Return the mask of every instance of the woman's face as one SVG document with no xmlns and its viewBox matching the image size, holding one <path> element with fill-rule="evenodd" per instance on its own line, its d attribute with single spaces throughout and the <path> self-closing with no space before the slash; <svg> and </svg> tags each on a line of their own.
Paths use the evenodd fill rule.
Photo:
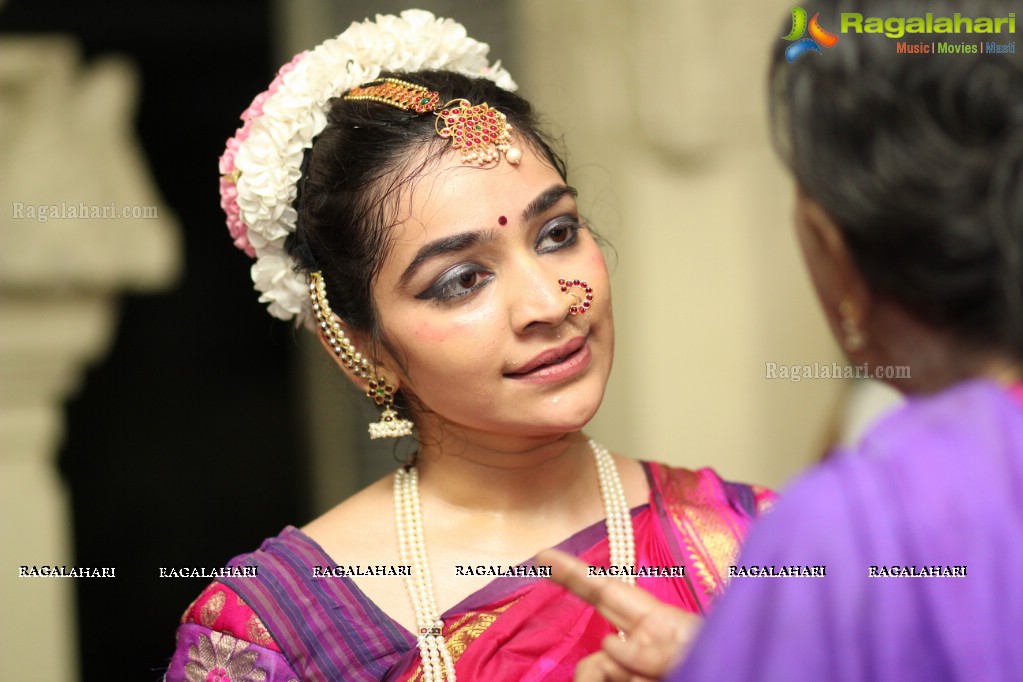
<svg viewBox="0 0 1023 682">
<path fill-rule="evenodd" d="M 447 152 L 439 163 L 419 176 L 400 197 L 398 221 L 391 231 L 393 244 L 372 287 L 382 334 L 398 358 L 388 364 L 398 372 L 401 387 L 415 396 L 419 430 L 441 425 L 484 434 L 533 437 L 554 436 L 579 429 L 590 420 L 600 405 L 613 358 L 613 325 L 608 274 L 603 256 L 591 234 L 581 224 L 573 191 L 550 165 L 522 144 L 524 155 L 518 167 L 502 159 L 496 166 L 484 168 L 463 165 L 457 152 Z M 593 290 L 594 301 L 585 315 L 568 313 L 576 298 L 560 290 L 559 278 L 585 280 Z"/>
</svg>

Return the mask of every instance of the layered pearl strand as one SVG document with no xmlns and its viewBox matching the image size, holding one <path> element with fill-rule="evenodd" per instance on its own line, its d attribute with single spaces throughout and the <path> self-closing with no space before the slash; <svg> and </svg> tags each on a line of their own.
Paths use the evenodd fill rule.
<svg viewBox="0 0 1023 682">
<path fill-rule="evenodd" d="M 417 641 L 425 682 L 456 682 L 454 663 L 443 636 L 443 624 L 436 603 L 423 535 L 421 505 L 418 487 L 418 472 L 412 465 L 397 470 L 394 481 L 394 498 L 400 557 L 402 564 L 410 567 L 410 574 L 404 581 L 416 615 L 416 622 L 420 635 Z M 594 453 L 601 495 L 604 505 L 609 543 L 611 565 L 622 568 L 620 579 L 628 584 L 635 584 L 635 577 L 630 574 L 635 561 L 635 546 L 631 514 L 614 460 L 608 451 L 591 439 L 589 444 Z"/>
<path fill-rule="evenodd" d="M 619 578 L 624 582 L 631 585 L 635 585 L 635 578 L 631 570 L 635 563 L 635 544 L 631 513 L 615 463 L 608 450 L 591 439 L 589 444 L 595 455 L 601 494 L 604 505 L 610 550 L 610 564 L 621 569 Z"/>
<path fill-rule="evenodd" d="M 425 682 L 456 682 L 454 664 L 443 636 L 443 623 L 440 617 L 433 592 L 431 576 L 423 537 L 421 504 L 418 489 L 418 472 L 413 466 L 400 468 L 395 474 L 394 496 L 399 545 L 399 553 L 402 564 L 411 567 L 410 574 L 404 582 L 416 614 L 416 623 L 420 633 L 417 643 L 420 653 Z"/>
</svg>

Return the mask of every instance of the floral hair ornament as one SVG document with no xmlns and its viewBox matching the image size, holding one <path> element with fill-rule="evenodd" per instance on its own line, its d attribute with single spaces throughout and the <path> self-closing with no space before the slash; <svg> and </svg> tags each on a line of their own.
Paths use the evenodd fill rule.
<svg viewBox="0 0 1023 682">
<path fill-rule="evenodd" d="M 436 114 L 435 128 L 439 137 L 451 139 L 453 149 L 462 149 L 462 164 L 486 165 L 499 159 L 501 152 L 512 165 L 516 165 L 521 161 L 522 153 L 520 149 L 511 146 L 510 132 L 512 128 L 504 114 L 485 103 L 475 105 L 464 99 L 454 99 L 439 107 L 439 93 L 409 82 L 393 78 L 385 78 L 353 88 L 343 99 L 350 100 L 370 100 L 386 104 L 406 111 L 410 110 L 420 114 L 432 112 Z"/>
<path fill-rule="evenodd" d="M 407 10 L 398 15 L 377 15 L 375 21 L 355 22 L 341 34 L 298 56 L 281 68 L 268 90 L 257 96 L 241 117 L 243 124 L 229 141 L 219 164 L 221 201 L 234 244 L 256 260 L 250 271 L 261 300 L 273 316 L 314 325 L 308 281 L 285 250 L 285 239 L 296 230 L 297 214 L 294 205 L 305 150 L 311 147 L 313 138 L 324 130 L 329 100 L 380 77 L 380 72 L 444 69 L 472 77 L 487 77 L 505 90 L 515 90 L 517 86 L 499 62 L 492 65 L 487 60 L 488 46 L 471 38 L 461 24 L 421 10 Z"/>
</svg>

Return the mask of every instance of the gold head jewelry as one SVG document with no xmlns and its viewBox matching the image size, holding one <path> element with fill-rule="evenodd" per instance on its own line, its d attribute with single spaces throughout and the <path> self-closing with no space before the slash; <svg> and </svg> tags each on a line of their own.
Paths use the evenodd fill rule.
<svg viewBox="0 0 1023 682">
<path fill-rule="evenodd" d="M 392 78 L 386 78 L 352 88 L 344 97 L 345 100 L 370 100 L 390 105 L 403 110 L 410 110 L 420 113 L 432 112 L 436 109 L 439 102 L 439 93 L 418 85 Z"/>
<path fill-rule="evenodd" d="M 516 165 L 521 161 L 522 155 L 521 150 L 511 147 L 510 127 L 504 114 L 492 108 L 486 103 L 474 105 L 462 98 L 447 103 L 437 115 L 435 126 L 439 137 L 452 139 L 452 148 L 462 150 L 462 162 L 484 165 L 499 159 L 500 153 L 504 153 L 509 163 Z"/>
<path fill-rule="evenodd" d="M 368 100 L 386 104 L 407 111 L 436 114 L 435 129 L 440 137 L 452 140 L 452 149 L 460 149 L 462 153 L 462 163 L 483 166 L 499 159 L 501 152 L 513 166 L 522 160 L 522 150 L 511 145 L 511 135 L 512 127 L 503 113 L 484 103 L 474 105 L 465 99 L 455 99 L 439 107 L 439 93 L 409 82 L 391 78 L 385 78 L 353 88 L 343 98 L 347 100 Z"/>
</svg>

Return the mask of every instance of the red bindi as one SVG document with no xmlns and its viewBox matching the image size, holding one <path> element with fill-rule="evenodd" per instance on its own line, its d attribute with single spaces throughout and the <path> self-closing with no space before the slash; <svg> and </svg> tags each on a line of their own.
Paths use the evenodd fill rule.
<svg viewBox="0 0 1023 682">
<path fill-rule="evenodd" d="M 504 225 L 506 225 L 508 221 L 507 220 L 506 216 L 501 215 L 498 219 L 498 223 L 503 226 Z"/>
</svg>

